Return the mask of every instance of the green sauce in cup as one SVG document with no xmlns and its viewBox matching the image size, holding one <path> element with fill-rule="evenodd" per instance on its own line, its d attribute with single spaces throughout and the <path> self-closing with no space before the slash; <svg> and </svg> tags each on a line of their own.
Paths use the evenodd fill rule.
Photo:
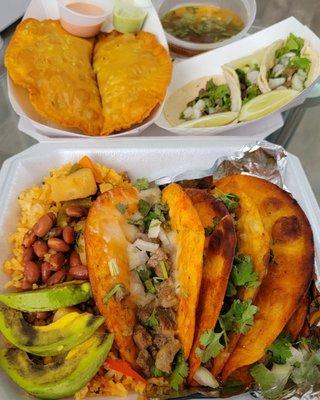
<svg viewBox="0 0 320 400">
<path fill-rule="evenodd" d="M 114 27 L 118 32 L 125 33 L 136 33 L 141 30 L 147 15 L 147 12 L 145 8 L 136 6 L 133 1 L 127 0 L 116 0 L 113 13 L 113 23 Z"/>
</svg>

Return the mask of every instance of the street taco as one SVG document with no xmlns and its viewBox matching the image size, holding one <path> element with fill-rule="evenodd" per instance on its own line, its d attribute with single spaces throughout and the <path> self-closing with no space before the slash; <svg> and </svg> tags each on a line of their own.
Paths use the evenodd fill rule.
<svg viewBox="0 0 320 400">
<path fill-rule="evenodd" d="M 265 53 L 261 68 L 259 80 L 259 86 L 264 94 L 273 90 L 284 89 L 292 89 L 300 92 L 309 87 L 320 74 L 320 58 L 319 54 L 311 45 L 307 40 L 290 33 L 286 40 L 278 40 L 269 47 Z"/>
<path fill-rule="evenodd" d="M 242 105 L 262 94 L 261 88 L 259 84 L 260 71 L 263 59 L 265 49 L 261 49 L 253 54 L 233 61 L 223 66 L 223 71 L 226 79 L 232 91 L 232 100 L 235 106 L 240 109 Z"/>
<path fill-rule="evenodd" d="M 141 191 L 128 184 L 129 186 L 114 188 L 99 196 L 90 209 L 85 228 L 85 239 L 88 269 L 95 301 L 102 315 L 108 316 L 107 325 L 108 329 L 115 334 L 115 340 L 122 358 L 128 362 L 147 378 L 167 375 L 173 389 L 178 390 L 178 385 L 174 378 L 174 370 L 184 364 L 190 353 L 195 327 L 196 310 L 202 275 L 202 261 L 205 236 L 199 217 L 189 198 L 181 186 L 172 183 L 161 192 L 158 187 L 147 189 L 140 184 Z"/>
<path fill-rule="evenodd" d="M 165 104 L 164 111 L 165 117 L 171 126 L 183 126 L 184 123 L 189 125 L 192 122 L 197 123 L 196 127 L 209 126 L 213 127 L 216 126 L 226 125 L 236 120 L 238 114 L 240 110 L 240 105 L 233 102 L 232 94 L 235 90 L 230 87 L 230 83 L 222 76 L 215 75 L 203 77 L 190 82 L 177 90 L 169 97 Z M 231 80 L 231 85 L 235 84 Z M 203 125 L 201 122 L 203 119 Z"/>
</svg>

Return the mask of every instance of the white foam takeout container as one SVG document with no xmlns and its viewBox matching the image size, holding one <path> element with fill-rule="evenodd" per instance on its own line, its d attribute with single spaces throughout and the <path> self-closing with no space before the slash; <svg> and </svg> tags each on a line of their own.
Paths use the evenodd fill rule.
<svg viewBox="0 0 320 400">
<path fill-rule="evenodd" d="M 234 60 L 251 55 L 253 53 L 271 44 L 278 39 L 286 39 L 291 32 L 308 40 L 317 51 L 320 52 L 320 38 L 306 26 L 301 23 L 294 17 L 290 17 L 280 22 L 231 44 L 191 58 L 180 62 L 174 68 L 172 81 L 167 94 L 167 98 L 179 88 L 192 81 L 202 77 L 211 75 L 222 74 L 221 66 Z M 245 129 L 257 121 L 248 122 L 220 127 L 214 128 L 183 128 L 173 127 L 167 122 L 163 111 L 155 123 L 162 128 L 180 135 L 207 135 L 209 131 L 212 134 L 219 134 L 232 130 L 236 135 L 236 130 L 240 128 Z M 300 95 L 288 104 L 272 114 L 287 110 L 303 103 L 314 86 L 319 81 L 319 77 L 311 86 L 300 93 Z M 265 121 L 267 117 L 263 117 L 260 121 Z"/>
<path fill-rule="evenodd" d="M 0 266 L 10 254 L 10 246 L 8 242 L 9 235 L 15 231 L 19 215 L 19 210 L 17 198 L 21 191 L 34 185 L 40 185 L 44 176 L 48 174 L 49 170 L 68 162 L 75 162 L 85 154 L 90 156 L 93 160 L 107 165 L 117 170 L 126 170 L 132 179 L 143 176 L 151 180 L 165 176 L 172 176 L 193 169 L 206 169 L 213 165 L 217 158 L 230 155 L 237 151 L 245 144 L 254 143 L 246 138 L 220 138 L 216 137 L 206 138 L 197 137 L 189 138 L 144 138 L 116 139 L 108 142 L 108 147 L 101 148 L 101 141 L 84 142 L 80 140 L 75 148 L 73 140 L 57 143 L 40 143 L 5 161 L 0 174 Z M 316 251 L 317 276 L 320 276 L 320 211 L 309 183 L 297 157 L 289 153 L 284 179 L 284 183 L 306 213 L 313 228 Z M 26 395 L 0 370 L 0 400 L 24 400 Z M 1 268 L 0 273 L 0 286 L 3 287 L 8 278 Z M 253 400 L 249 393 L 242 396 L 237 396 L 232 399 Z M 133 400 L 137 397 L 130 394 L 129 398 Z"/>
<path fill-rule="evenodd" d="M 41 117 L 36 111 L 31 104 L 27 90 L 15 85 L 8 75 L 8 95 L 12 106 L 15 112 L 21 117 L 28 118 L 36 130 L 42 132 L 45 137 L 71 138 L 80 137 L 81 139 L 88 137 L 80 132 L 79 130 L 62 128 Z M 59 19 L 59 13 L 57 0 L 31 0 L 23 19 L 30 18 L 34 18 L 39 20 L 50 19 Z M 148 13 L 142 30 L 153 33 L 164 47 L 168 48 L 167 43 L 163 29 L 157 13 L 150 0 L 145 0 L 147 6 Z M 163 103 L 151 113 L 151 114 L 144 122 L 126 131 L 116 134 L 118 136 L 138 134 L 148 127 L 158 118 L 162 111 Z M 108 31 L 112 30 L 112 21 L 108 19 L 101 30 Z M 114 0 L 104 0 L 108 8 L 113 7 Z"/>
</svg>

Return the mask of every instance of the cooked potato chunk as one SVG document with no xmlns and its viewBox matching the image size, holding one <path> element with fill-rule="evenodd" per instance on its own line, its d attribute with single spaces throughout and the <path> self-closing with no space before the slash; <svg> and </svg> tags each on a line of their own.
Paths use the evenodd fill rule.
<svg viewBox="0 0 320 400">
<path fill-rule="evenodd" d="M 97 187 L 93 173 L 90 168 L 82 168 L 64 177 L 57 178 L 51 185 L 51 195 L 52 199 L 56 202 L 66 201 L 71 200 L 88 197 L 96 193 Z"/>
</svg>

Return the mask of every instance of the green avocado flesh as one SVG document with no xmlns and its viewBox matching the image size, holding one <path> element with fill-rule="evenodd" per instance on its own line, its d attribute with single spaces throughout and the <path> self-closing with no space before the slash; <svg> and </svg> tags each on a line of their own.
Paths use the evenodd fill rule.
<svg viewBox="0 0 320 400">
<path fill-rule="evenodd" d="M 51 324 L 44 326 L 33 326 L 26 322 L 21 312 L 13 309 L 4 309 L 0 311 L 0 331 L 8 341 L 20 349 L 32 354 L 40 356 L 53 356 L 64 353 L 74 347 L 91 337 L 94 332 L 103 324 L 104 318 L 100 316 L 95 316 L 89 313 L 85 313 L 81 314 L 77 312 L 71 312 Z"/>
<path fill-rule="evenodd" d="M 46 288 L 22 292 L 8 293 L 0 293 L 0 302 L 14 309 L 26 312 L 49 311 L 72 306 L 86 301 L 91 298 L 91 287 L 89 282 L 83 281 L 71 281 Z"/>
<path fill-rule="evenodd" d="M 13 348 L 0 350 L 0 365 L 13 381 L 28 393 L 42 399 L 60 399 L 66 397 L 71 396 L 87 384 L 97 372 L 105 360 L 111 348 L 114 338 L 114 334 L 96 333 L 88 340 L 69 351 L 63 358 L 59 357 L 52 363 L 44 365 L 36 364 L 32 362 L 24 351 Z"/>
</svg>

